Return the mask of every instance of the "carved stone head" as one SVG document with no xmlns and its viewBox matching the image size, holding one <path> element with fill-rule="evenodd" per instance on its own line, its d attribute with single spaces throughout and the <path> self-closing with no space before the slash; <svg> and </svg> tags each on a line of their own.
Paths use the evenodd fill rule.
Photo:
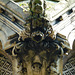
<svg viewBox="0 0 75 75">
<path fill-rule="evenodd" d="M 31 0 L 29 4 L 31 12 L 38 14 L 43 14 L 45 9 L 45 0 Z"/>
</svg>

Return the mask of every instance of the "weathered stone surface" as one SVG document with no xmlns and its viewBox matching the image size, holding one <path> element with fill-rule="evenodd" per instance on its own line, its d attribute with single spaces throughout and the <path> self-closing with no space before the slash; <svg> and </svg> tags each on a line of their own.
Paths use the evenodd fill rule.
<svg viewBox="0 0 75 75">
<path fill-rule="evenodd" d="M 47 20 L 47 18 L 46 16 L 41 14 L 42 13 L 37 13 L 37 16 L 35 12 L 34 14 L 34 11 L 30 11 L 31 13 L 28 19 L 26 16 L 27 16 L 26 14 L 28 14 L 27 11 L 25 13 L 23 12 L 23 8 L 22 8 L 15 3 L 15 2 L 10 1 L 4 6 L 6 10 L 3 10 L 6 12 L 1 13 L 0 16 L 1 16 L 0 19 L 1 23 L 0 21 L 0 43 L 2 44 L 3 48 L 2 48 L 4 52 L 4 48 L 7 52 L 8 49 L 8 51 L 7 53 L 11 54 L 12 57 L 13 55 L 13 73 L 14 71 L 13 75 L 18 75 L 16 74 L 20 75 L 24 74 L 25 75 L 55 75 L 60 73 L 61 71 L 61 75 L 62 75 L 62 65 L 63 67 L 62 62 L 63 64 L 62 59 L 64 58 L 62 58 L 64 53 L 66 54 L 67 51 L 70 50 L 69 44 L 65 37 L 64 36 L 59 34 L 55 36 L 57 37 L 53 39 L 53 37 L 55 37 L 54 33 L 52 32 L 53 30 L 50 25 L 52 25 L 48 22 L 51 20 Z M 12 39 L 9 39 L 7 38 L 14 35 L 16 31 L 14 30 L 17 30 L 18 25 L 17 25 L 20 20 L 16 20 L 19 19 L 15 17 L 16 21 L 12 21 L 12 23 L 9 14 L 7 11 L 8 10 L 12 12 L 11 16 L 12 15 L 14 14 L 20 18 L 21 17 L 23 19 L 27 18 L 26 21 L 26 25 L 25 25 L 27 29 L 29 27 L 32 29 L 29 31 L 26 29 L 26 33 L 30 33 L 30 31 L 32 36 L 31 36 L 25 39 L 24 42 L 20 39 L 20 41 L 18 41 L 18 35 L 17 38 L 16 36 L 17 40 L 13 39 L 16 37 L 12 37 Z M 52 15 L 51 16 L 53 17 L 58 14 L 58 16 L 54 18 L 54 20 L 57 19 L 57 20 L 55 21 L 59 21 L 62 17 L 64 17 L 61 22 L 63 22 L 55 25 L 56 26 L 58 30 L 57 32 L 60 32 L 62 28 L 61 28 L 63 25 L 63 30 L 67 25 L 68 27 L 70 23 L 71 25 L 71 19 L 69 19 L 68 18 L 69 18 L 70 15 L 68 14 L 66 18 L 66 19 L 68 19 L 67 21 L 66 22 L 65 17 L 62 14 L 66 13 L 67 10 L 62 13 L 61 12 L 61 10 L 63 11 L 67 6 L 62 3 L 60 3 L 57 7 L 57 5 L 54 6 L 56 6 L 53 10 L 54 14 L 53 14 L 50 9 L 49 14 L 51 11 Z M 10 48 L 12 48 L 8 46 L 11 44 L 16 44 L 13 49 L 9 51 Z M 45 36 L 46 34 L 46 38 L 42 37 L 43 35 Z M 38 37 L 40 36 L 39 40 L 38 40 L 37 41 Z M 64 31 L 65 31 L 69 29 L 65 29 Z M 63 24 L 64 19 L 65 20 L 65 21 Z M 40 35 L 38 36 L 38 34 L 42 34 Z M 40 4 L 42 3 L 37 2 Z M 11 29 L 7 28 L 10 27 Z M 43 40 L 40 41 L 40 39 L 41 39 Z M 51 18 L 50 15 L 49 18 Z M 67 34 L 69 34 L 68 31 Z M 36 2 L 35 5 L 36 7 Z M 13 29 L 14 31 L 11 30 Z M 25 37 L 24 34 L 23 36 Z M 40 1 L 42 0 L 38 0 Z M 60 7 L 61 9 L 59 9 Z M 56 13 L 55 11 L 56 9 Z M 71 12 L 70 14 L 72 14 Z M 60 26 L 58 25 L 60 24 Z M 37 42 L 39 41 L 39 43 Z M 40 8 L 39 9 L 40 11 Z M 61 18 L 60 17 L 61 15 Z M 58 18 L 60 19 L 58 19 L 57 18 Z M 21 23 L 20 24 L 21 26 Z M 36 33 L 33 33 L 34 32 Z"/>
<path fill-rule="evenodd" d="M 11 0 L 0 0 L 0 3 L 4 5 L 5 5 Z"/>
<path fill-rule="evenodd" d="M 22 8 L 16 3 L 12 1 L 11 1 L 7 4 L 7 8 L 8 8 L 17 15 L 23 19 L 25 19 L 28 14 L 28 12 L 26 13 L 23 12 L 23 8 Z"/>
<path fill-rule="evenodd" d="M 2 44 L 2 49 L 4 49 L 4 44 L 6 43 L 7 39 L 7 38 L 4 32 L 2 31 L 0 31 L 0 40 Z"/>
<path fill-rule="evenodd" d="M 69 6 L 70 5 L 75 3 L 75 0 L 67 0 L 69 2 Z"/>
<path fill-rule="evenodd" d="M 62 10 L 63 12 L 65 8 L 66 9 L 68 6 L 68 2 L 64 1 L 65 2 L 60 2 L 56 3 L 52 2 L 48 2 L 48 4 L 47 8 L 46 13 L 48 17 L 48 19 L 49 17 L 51 21 L 52 21 L 60 15 L 63 14 Z"/>
<path fill-rule="evenodd" d="M 8 37 L 15 34 L 15 32 L 13 31 L 4 24 L 1 22 L 0 23 L 0 30 L 4 32 L 6 35 Z"/>
<path fill-rule="evenodd" d="M 2 43 L 2 49 L 5 49 L 6 45 L 5 47 L 6 42 L 10 39 L 8 38 L 11 37 L 15 35 L 16 33 L 6 26 L 4 23 L 0 22 L 0 40 Z"/>
</svg>

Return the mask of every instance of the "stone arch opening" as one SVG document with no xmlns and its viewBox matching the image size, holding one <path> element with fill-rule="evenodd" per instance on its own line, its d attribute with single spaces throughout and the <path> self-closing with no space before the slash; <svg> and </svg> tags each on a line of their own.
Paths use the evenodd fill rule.
<svg viewBox="0 0 75 75">
<path fill-rule="evenodd" d="M 68 38 L 68 40 L 70 44 L 71 49 L 73 49 L 74 46 L 73 46 L 75 42 L 74 43 L 75 37 L 75 29 L 74 29 L 69 33 Z M 74 47 L 74 49 L 75 49 L 75 48 Z"/>
</svg>

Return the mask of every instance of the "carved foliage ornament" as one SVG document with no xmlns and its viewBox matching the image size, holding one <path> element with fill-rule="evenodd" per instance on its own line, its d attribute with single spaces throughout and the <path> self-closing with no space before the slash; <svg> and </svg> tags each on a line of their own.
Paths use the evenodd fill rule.
<svg viewBox="0 0 75 75">
<path fill-rule="evenodd" d="M 65 39 L 63 35 L 60 34 L 54 35 L 54 32 L 52 27 L 49 22 L 49 19 L 48 21 L 46 16 L 45 18 L 45 9 L 46 5 L 44 0 L 31 0 L 29 4 L 31 14 L 32 15 L 28 17 L 26 21 L 27 22 L 26 24 L 27 32 L 24 30 L 26 34 L 29 37 L 25 37 L 24 40 L 22 36 L 23 41 L 22 39 L 18 44 L 15 44 L 17 45 L 13 48 L 12 52 L 13 58 L 13 75 L 62 75 L 63 63 L 63 55 L 70 50 L 69 44 L 67 40 Z M 27 27 L 28 24 L 28 29 Z M 24 35 L 24 32 L 23 33 Z"/>
</svg>

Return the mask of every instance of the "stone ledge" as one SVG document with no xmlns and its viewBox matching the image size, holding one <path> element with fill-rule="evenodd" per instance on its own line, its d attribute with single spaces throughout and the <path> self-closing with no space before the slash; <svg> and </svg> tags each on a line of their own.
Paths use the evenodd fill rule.
<svg viewBox="0 0 75 75">
<path fill-rule="evenodd" d="M 24 13 L 23 10 L 23 8 L 21 7 L 16 3 L 12 1 L 11 1 L 7 4 L 7 8 L 13 12 L 20 17 L 20 18 L 25 19 L 28 13 L 29 12 Z"/>
</svg>

